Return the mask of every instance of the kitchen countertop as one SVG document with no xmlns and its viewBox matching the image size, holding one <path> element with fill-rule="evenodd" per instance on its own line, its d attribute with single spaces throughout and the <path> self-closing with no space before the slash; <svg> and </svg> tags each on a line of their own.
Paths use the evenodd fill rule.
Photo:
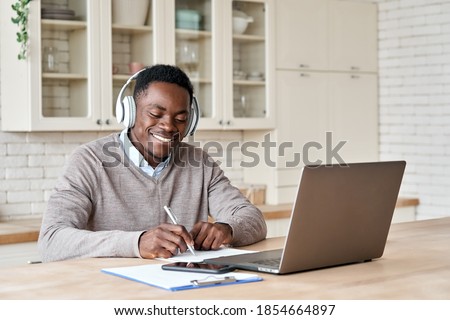
<svg viewBox="0 0 450 320">
<path fill-rule="evenodd" d="M 38 238 L 41 222 L 41 218 L 34 219 L 23 219 L 0 222 L 0 244 L 8 244 L 25 242 L 36 241 Z M 257 206 L 263 213 L 265 220 L 289 218 L 292 210 L 292 204 L 280 204 L 276 205 L 259 205 Z M 416 198 L 403 198 L 398 199 L 396 207 L 404 207 L 417 206 L 420 201 Z"/>
<path fill-rule="evenodd" d="M 22 219 L 0 222 L 0 244 L 8 244 L 26 242 L 35 241 L 38 239 L 41 222 L 41 218 L 37 218 L 33 219 Z"/>
<path fill-rule="evenodd" d="M 292 208 L 292 204 L 280 204 L 276 205 L 258 205 L 257 207 L 263 212 L 265 219 L 274 219 L 289 218 L 291 213 Z M 402 197 L 397 199 L 396 208 L 416 206 L 420 205 L 419 204 L 419 199 L 415 198 L 408 198 Z"/>
</svg>

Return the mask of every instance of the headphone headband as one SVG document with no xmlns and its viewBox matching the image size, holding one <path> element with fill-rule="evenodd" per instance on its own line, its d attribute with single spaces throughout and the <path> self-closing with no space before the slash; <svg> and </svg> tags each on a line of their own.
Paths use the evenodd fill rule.
<svg viewBox="0 0 450 320">
<path fill-rule="evenodd" d="M 116 118 L 118 123 L 122 123 L 125 127 L 129 128 L 133 127 L 135 123 L 136 111 L 136 104 L 134 100 L 133 96 L 127 96 L 123 97 L 125 91 L 132 81 L 136 80 L 139 74 L 149 68 L 145 68 L 140 70 L 134 74 L 128 79 L 119 92 L 116 102 Z M 196 98 L 193 94 L 192 101 L 189 112 L 189 116 L 187 125 L 186 130 L 183 137 L 194 134 L 198 124 L 200 116 L 200 109 Z"/>
</svg>

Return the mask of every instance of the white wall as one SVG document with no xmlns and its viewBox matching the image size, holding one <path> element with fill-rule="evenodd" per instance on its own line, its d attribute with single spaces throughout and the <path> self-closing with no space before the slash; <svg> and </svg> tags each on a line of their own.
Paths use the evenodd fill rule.
<svg viewBox="0 0 450 320">
<path fill-rule="evenodd" d="M 380 153 L 380 159 L 405 159 L 408 163 L 401 191 L 404 194 L 416 196 L 421 200 L 417 215 L 419 219 L 443 216 L 450 216 L 450 43 L 450 0 L 379 0 L 379 35 Z"/>
</svg>

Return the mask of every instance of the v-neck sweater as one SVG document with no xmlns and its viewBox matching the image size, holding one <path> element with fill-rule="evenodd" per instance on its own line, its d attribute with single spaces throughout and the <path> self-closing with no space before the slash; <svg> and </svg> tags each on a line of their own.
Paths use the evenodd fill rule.
<svg viewBox="0 0 450 320">
<path fill-rule="evenodd" d="M 69 158 L 49 200 L 43 218 L 38 244 L 43 262 L 50 261 L 91 257 L 140 257 L 138 245 L 139 238 L 142 233 L 163 223 L 171 223 L 162 206 L 169 205 L 177 215 L 179 224 L 184 225 L 189 232 L 198 221 L 207 221 L 209 214 L 217 222 L 229 224 L 234 232 L 232 245 L 238 246 L 251 244 L 265 238 L 267 230 L 262 213 L 243 196 L 239 189 L 233 186 L 215 161 L 200 148 L 181 142 L 173 152 L 170 162 L 157 179 L 147 175 L 129 160 L 125 154 L 118 134 L 115 133 L 77 147 Z"/>
</svg>

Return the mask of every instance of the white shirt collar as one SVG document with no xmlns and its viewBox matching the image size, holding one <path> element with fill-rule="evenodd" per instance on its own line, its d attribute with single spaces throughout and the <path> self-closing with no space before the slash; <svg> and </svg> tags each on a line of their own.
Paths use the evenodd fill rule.
<svg viewBox="0 0 450 320">
<path fill-rule="evenodd" d="M 132 143 L 129 139 L 128 134 L 128 129 L 126 128 L 120 133 L 119 137 L 122 143 L 123 148 L 125 153 L 133 164 L 140 168 L 146 174 L 153 177 L 158 178 L 162 172 L 167 166 L 170 160 L 171 155 L 164 161 L 158 164 L 159 165 L 155 168 L 148 164 L 148 163 L 143 156 Z"/>
</svg>

